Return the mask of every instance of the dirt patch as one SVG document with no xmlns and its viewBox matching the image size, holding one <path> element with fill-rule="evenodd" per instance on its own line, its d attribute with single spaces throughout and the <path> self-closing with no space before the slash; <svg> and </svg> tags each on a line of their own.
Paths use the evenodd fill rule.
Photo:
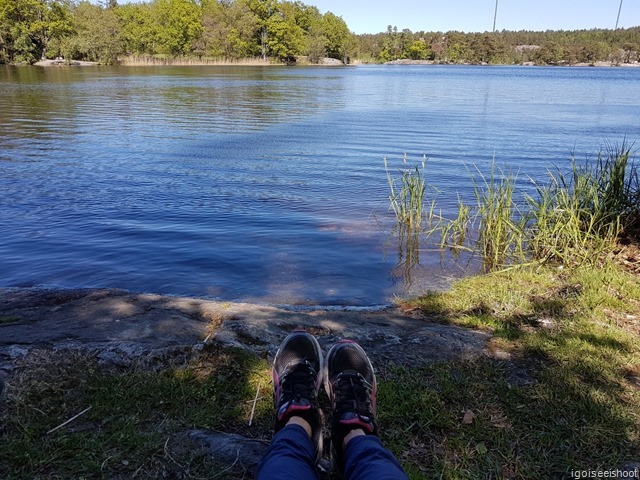
<svg viewBox="0 0 640 480">
<path fill-rule="evenodd" d="M 639 247 L 636 241 L 628 244 L 619 244 L 614 254 L 614 258 L 623 268 L 632 273 L 640 275 L 640 245 Z"/>
</svg>

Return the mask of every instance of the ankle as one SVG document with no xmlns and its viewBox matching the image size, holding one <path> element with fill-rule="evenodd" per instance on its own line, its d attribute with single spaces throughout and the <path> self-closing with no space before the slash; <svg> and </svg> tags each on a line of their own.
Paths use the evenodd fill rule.
<svg viewBox="0 0 640 480">
<path fill-rule="evenodd" d="M 310 438 L 312 438 L 312 435 L 313 431 L 311 426 L 310 423 L 303 418 L 298 416 L 291 416 L 285 425 L 297 425 L 303 428 L 309 437 Z"/>
<path fill-rule="evenodd" d="M 344 449 L 347 445 L 353 438 L 360 436 L 366 436 L 366 433 L 361 429 L 353 429 L 344 437 L 342 445 Z"/>
</svg>

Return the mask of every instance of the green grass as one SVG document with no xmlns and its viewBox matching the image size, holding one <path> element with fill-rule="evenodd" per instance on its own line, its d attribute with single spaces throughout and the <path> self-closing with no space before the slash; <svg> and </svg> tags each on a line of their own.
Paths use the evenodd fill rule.
<svg viewBox="0 0 640 480">
<path fill-rule="evenodd" d="M 449 290 L 409 301 L 407 306 L 422 313 L 428 319 L 488 331 L 494 335 L 487 348 L 492 354 L 482 358 L 429 364 L 414 369 L 399 365 L 379 365 L 378 417 L 383 441 L 398 457 L 412 479 L 560 478 L 573 468 L 611 468 L 623 461 L 640 459 L 640 341 L 640 280 L 610 264 L 600 269 L 529 268 L 492 273 L 459 281 Z M 0 412 L 0 473 L 7 479 L 58 478 L 209 478 L 227 467 L 215 464 L 180 435 L 189 428 L 212 429 L 269 439 L 272 433 L 272 402 L 268 361 L 240 351 L 209 347 L 185 364 L 167 365 L 156 372 L 135 367 L 117 372 L 99 367 L 91 356 L 43 351 L 28 356 L 8 381 L 8 395 Z M 251 428 L 247 423 L 258 383 L 262 389 Z M 91 405 L 92 409 L 66 426 L 50 434 L 46 433 Z M 225 478 L 240 479 L 245 472 L 224 472 Z M 321 395 L 322 406 L 329 408 L 326 396 Z"/>
<path fill-rule="evenodd" d="M 546 478 L 566 476 L 571 468 L 611 468 L 623 461 L 640 458 L 640 386 L 632 380 L 640 374 L 640 345 L 638 341 L 640 309 L 640 281 L 610 265 L 601 270 L 581 269 L 570 272 L 548 269 L 501 272 L 460 281 L 448 292 L 431 294 L 410 302 L 429 317 L 469 327 L 487 329 L 494 333 L 491 349 L 510 354 L 510 361 L 487 359 L 428 366 L 416 371 L 401 369 L 393 373 L 394 380 L 382 388 L 389 408 L 380 419 L 393 418 L 390 428 L 411 433 L 394 436 L 392 446 L 397 451 L 409 451 L 420 444 L 429 461 L 425 465 L 415 456 L 409 469 L 418 473 L 412 478 Z M 422 391 L 424 405 L 411 405 L 406 412 L 420 412 L 402 422 L 402 392 L 412 388 Z M 465 410 L 475 414 L 472 425 L 462 422 Z"/>
<path fill-rule="evenodd" d="M 522 216 L 514 200 L 514 194 L 516 183 L 516 177 L 509 175 L 505 175 L 497 171 L 493 164 L 488 179 L 480 173 L 483 182 L 474 182 L 474 191 L 476 199 L 476 217 L 478 225 L 478 236 L 477 243 L 485 272 L 503 268 L 508 264 L 526 261 L 524 242 L 524 222 L 520 220 Z"/>
<path fill-rule="evenodd" d="M 166 368 L 158 372 L 134 369 L 124 372 L 115 372 L 98 368 L 94 358 L 79 354 L 67 354 L 61 357 L 49 352 L 34 353 L 19 369 L 20 373 L 9 381 L 9 394 L 0 416 L 0 471 L 3 479 L 62 478 L 155 478 L 178 478 L 186 474 L 204 477 L 219 468 L 185 439 L 182 434 L 189 428 L 201 428 L 267 435 L 272 422 L 271 403 L 267 395 L 259 402 L 254 415 L 254 428 L 247 427 L 251 403 L 258 383 L 268 390 L 269 369 L 265 361 L 238 351 L 223 351 L 212 349 L 186 365 Z M 47 433 L 89 406 L 89 411 L 68 425 L 52 433 Z"/>
<path fill-rule="evenodd" d="M 604 151 L 599 152 L 595 162 L 588 162 L 580 167 L 573 158 L 571 174 L 549 172 L 549 184 L 538 188 L 538 197 L 528 199 L 532 224 L 528 232 L 529 249 L 534 257 L 546 262 L 551 260 L 569 265 L 594 264 L 612 250 L 621 233 L 636 235 L 640 222 L 640 175 L 637 164 L 633 160 L 630 147 L 624 144 L 617 146 L 608 145 Z"/>
</svg>

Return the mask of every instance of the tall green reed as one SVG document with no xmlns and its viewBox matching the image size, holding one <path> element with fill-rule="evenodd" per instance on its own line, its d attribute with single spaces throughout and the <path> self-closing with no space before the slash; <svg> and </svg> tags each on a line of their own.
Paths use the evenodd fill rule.
<svg viewBox="0 0 640 480">
<path fill-rule="evenodd" d="M 425 210 L 424 201 L 426 186 L 424 174 L 426 158 L 422 161 L 422 169 L 417 166 L 404 168 L 399 180 L 392 177 L 385 157 L 385 168 L 390 189 L 389 202 L 404 235 L 439 235 L 441 249 L 468 250 L 479 253 L 485 271 L 535 263 L 557 262 L 566 265 L 596 264 L 611 250 L 622 233 L 640 238 L 640 170 L 632 154 L 631 147 L 624 142 L 618 146 L 607 144 L 594 161 L 579 166 L 572 155 L 572 167 L 570 173 L 550 172 L 548 183 L 538 187 L 536 196 L 525 195 L 525 203 L 515 201 L 517 176 L 503 173 L 493 162 L 489 175 L 485 175 L 478 169 L 479 180 L 474 179 L 475 202 L 467 204 L 458 196 L 457 216 L 452 220 L 436 214 L 437 205 L 434 197 Z"/>
<path fill-rule="evenodd" d="M 426 185 L 424 174 L 427 158 L 423 156 L 421 168 L 417 165 L 413 166 L 408 166 L 400 170 L 400 179 L 394 178 L 389 170 L 387 158 L 384 156 L 384 162 L 390 193 L 389 197 L 390 207 L 393 211 L 399 224 L 403 225 L 411 230 L 420 228 L 426 211 L 432 213 L 435 202 L 431 204 L 432 208 L 427 211 L 424 208 L 424 200 Z M 407 165 L 406 153 L 403 158 L 404 165 Z"/>
<path fill-rule="evenodd" d="M 491 271 L 524 261 L 526 253 L 524 229 L 526 224 L 526 218 L 520 210 L 514 198 L 517 176 L 509 174 L 506 175 L 493 164 L 487 177 L 478 168 L 479 179 L 473 179 L 475 203 L 467 204 L 458 196 L 457 216 L 453 219 L 441 219 L 437 226 L 440 233 L 440 246 L 455 251 L 463 249 L 473 251 L 479 254 L 485 271 Z"/>
<path fill-rule="evenodd" d="M 630 147 L 624 143 L 619 146 L 608 145 L 604 151 L 600 151 L 595 162 L 587 162 L 580 167 L 573 156 L 570 173 L 549 172 L 549 184 L 537 188 L 537 197 L 528 197 L 529 210 L 531 214 L 531 223 L 528 235 L 529 249 L 533 257 L 543 262 L 555 261 L 567 264 L 592 264 L 599 261 L 605 253 L 611 250 L 623 230 L 637 227 L 640 204 L 639 175 L 637 166 L 633 160 Z"/>
<path fill-rule="evenodd" d="M 526 216 L 522 214 L 514 199 L 514 195 L 517 177 L 511 174 L 505 175 L 501 170 L 497 171 L 493 162 L 489 177 L 485 177 L 478 169 L 481 181 L 474 181 L 474 193 L 476 201 L 476 222 L 478 226 L 478 233 L 477 246 L 483 262 L 483 266 L 486 271 L 496 270 L 512 264 L 524 262 L 526 258 L 525 235 Z"/>
<path fill-rule="evenodd" d="M 596 210 L 600 216 L 600 224 L 607 229 L 607 224 L 619 222 L 622 229 L 635 226 L 639 228 L 638 222 L 640 218 L 640 171 L 632 155 L 632 147 L 624 141 L 621 145 L 607 144 L 604 151 L 599 152 L 595 166 L 589 168 L 588 163 L 585 169 L 587 175 L 591 175 L 595 181 L 600 201 Z"/>
</svg>

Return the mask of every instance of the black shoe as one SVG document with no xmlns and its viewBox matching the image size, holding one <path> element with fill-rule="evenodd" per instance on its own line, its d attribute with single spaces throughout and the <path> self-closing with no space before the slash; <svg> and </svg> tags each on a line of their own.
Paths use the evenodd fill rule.
<svg viewBox="0 0 640 480">
<path fill-rule="evenodd" d="M 375 420 L 376 406 L 376 378 L 370 361 L 363 349 L 355 342 L 348 340 L 343 340 L 332 347 L 328 353 L 326 365 L 327 373 L 327 392 L 333 407 L 331 455 L 336 470 L 341 476 L 344 469 L 343 440 L 353 429 L 361 429 L 367 434 L 378 436 L 378 428 Z"/>
<path fill-rule="evenodd" d="M 276 433 L 284 427 L 292 416 L 301 417 L 309 423 L 312 429 L 312 440 L 315 446 L 316 464 L 320 460 L 322 453 L 322 414 L 318 402 L 318 391 L 323 382 L 323 358 L 320 346 L 315 338 L 306 332 L 296 331 L 287 336 L 276 353 L 273 366 L 274 394 L 274 400 L 276 411 L 275 429 Z"/>
</svg>

